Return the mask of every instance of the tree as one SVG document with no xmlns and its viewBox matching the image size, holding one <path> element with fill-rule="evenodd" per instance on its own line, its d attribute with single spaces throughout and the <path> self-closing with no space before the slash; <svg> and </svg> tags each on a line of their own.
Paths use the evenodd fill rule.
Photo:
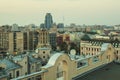
<svg viewBox="0 0 120 80">
<path fill-rule="evenodd" d="M 64 43 L 60 44 L 60 47 L 61 51 L 65 51 L 65 53 L 68 53 L 68 46 L 66 42 L 62 42 Z"/>
</svg>

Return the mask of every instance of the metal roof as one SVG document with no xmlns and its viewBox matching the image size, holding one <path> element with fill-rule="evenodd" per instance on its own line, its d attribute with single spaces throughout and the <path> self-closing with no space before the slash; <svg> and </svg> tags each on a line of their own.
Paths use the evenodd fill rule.
<svg viewBox="0 0 120 80">
<path fill-rule="evenodd" d="M 40 50 L 49 50 L 51 48 L 42 47 L 44 48 L 37 48 Z"/>
<path fill-rule="evenodd" d="M 40 62 L 41 64 L 41 59 L 32 57 L 31 55 L 27 56 L 29 57 L 29 63 L 31 63 Z"/>
<path fill-rule="evenodd" d="M 108 50 L 107 49 L 110 43 L 103 43 L 101 48 L 101 52 L 102 51 Z"/>
<path fill-rule="evenodd" d="M 18 68 L 22 67 L 21 66 L 17 64 L 10 60 L 6 59 L 2 59 L 1 61 L 0 59 L 0 63 L 1 65 L 4 64 L 6 65 L 5 70 L 10 70 Z"/>
<path fill-rule="evenodd" d="M 47 65 L 46 65 L 41 68 L 46 68 L 51 66 L 55 66 L 54 65 L 56 61 L 60 56 L 64 54 L 65 53 L 57 53 L 52 56 L 51 57 L 48 62 Z"/>
</svg>

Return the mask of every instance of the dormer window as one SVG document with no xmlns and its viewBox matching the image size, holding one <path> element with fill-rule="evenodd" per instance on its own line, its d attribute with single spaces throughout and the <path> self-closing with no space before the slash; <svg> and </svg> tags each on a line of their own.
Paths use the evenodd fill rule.
<svg viewBox="0 0 120 80">
<path fill-rule="evenodd" d="M 5 68 L 2 67 L 0 67 L 0 71 L 1 71 Z"/>
</svg>

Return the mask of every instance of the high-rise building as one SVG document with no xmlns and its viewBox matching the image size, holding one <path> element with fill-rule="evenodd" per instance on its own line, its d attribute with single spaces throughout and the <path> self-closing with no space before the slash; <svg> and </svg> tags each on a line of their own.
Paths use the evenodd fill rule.
<svg viewBox="0 0 120 80">
<path fill-rule="evenodd" d="M 53 23 L 53 21 L 51 13 L 47 13 L 45 17 L 45 28 L 50 29 L 52 27 Z"/>
</svg>

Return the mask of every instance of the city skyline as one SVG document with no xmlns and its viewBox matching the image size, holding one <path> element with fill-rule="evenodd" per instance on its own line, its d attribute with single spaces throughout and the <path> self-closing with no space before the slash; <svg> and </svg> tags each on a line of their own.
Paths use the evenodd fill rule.
<svg viewBox="0 0 120 80">
<path fill-rule="evenodd" d="M 89 25 L 99 24 L 102 25 L 111 25 L 120 24 L 119 21 L 120 19 L 118 18 L 120 15 L 120 8 L 119 10 L 120 4 L 119 6 L 120 1 L 116 0 L 96 0 L 1 0 L 0 3 L 0 25 L 11 24 L 9 25 L 16 23 L 19 25 L 21 25 L 34 24 L 39 26 L 40 24 L 44 22 L 45 18 L 45 14 L 47 13 L 51 13 L 53 17 L 53 22 L 59 23 L 63 23 L 66 25 L 70 24 L 71 23 L 75 23 L 80 25 L 84 24 Z"/>
</svg>

